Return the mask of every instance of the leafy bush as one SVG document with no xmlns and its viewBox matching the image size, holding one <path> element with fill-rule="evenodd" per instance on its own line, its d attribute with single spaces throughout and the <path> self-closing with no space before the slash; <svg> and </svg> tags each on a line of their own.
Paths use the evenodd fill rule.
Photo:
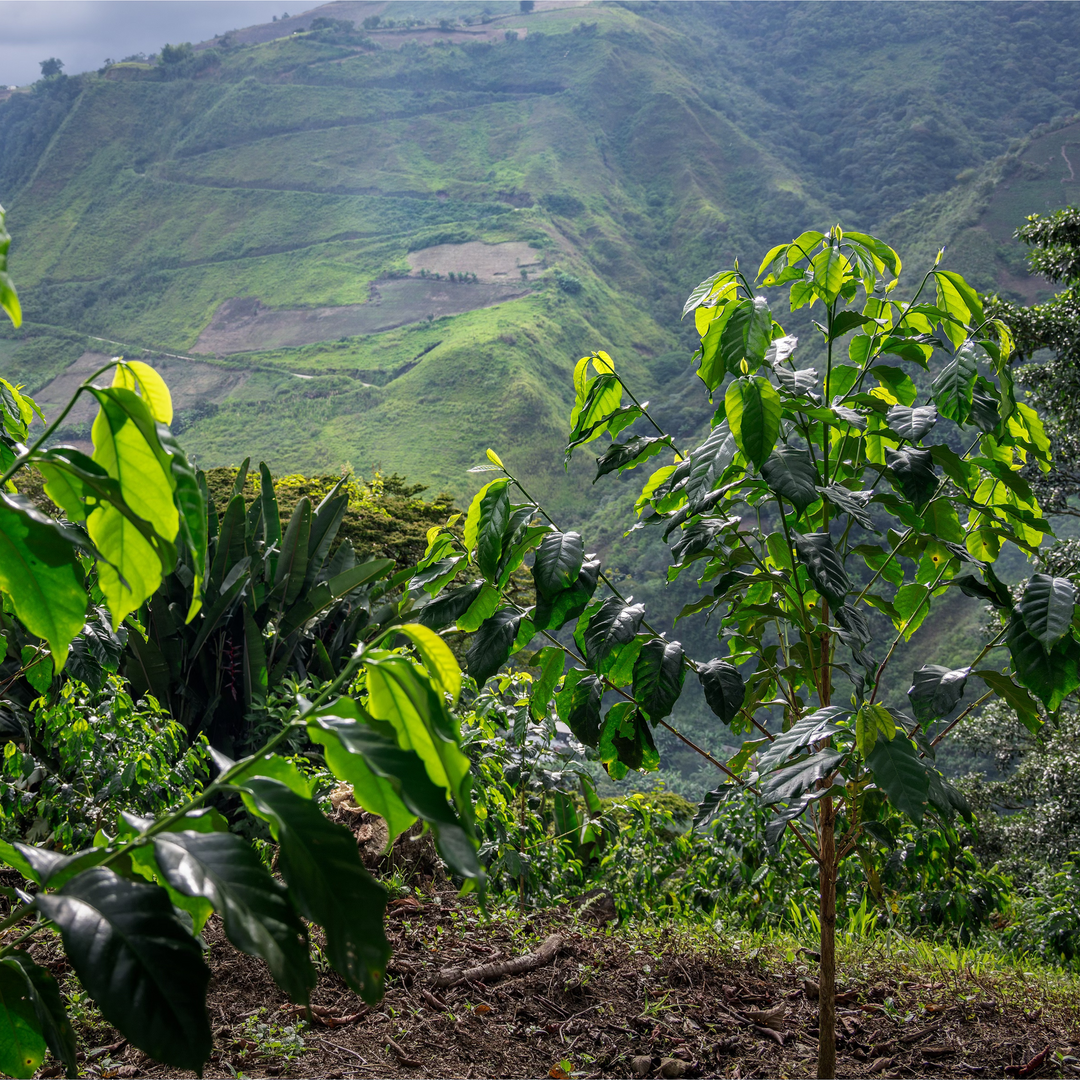
<svg viewBox="0 0 1080 1080">
<path fill-rule="evenodd" d="M 564 272 L 556 267 L 554 274 L 558 288 L 569 295 L 578 295 L 582 290 L 582 283 L 579 278 Z"/>
</svg>

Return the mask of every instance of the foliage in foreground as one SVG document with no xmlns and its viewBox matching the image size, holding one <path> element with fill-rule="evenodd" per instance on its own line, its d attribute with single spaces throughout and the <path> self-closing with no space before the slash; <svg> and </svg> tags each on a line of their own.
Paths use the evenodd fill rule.
<svg viewBox="0 0 1080 1080">
<path fill-rule="evenodd" d="M 575 401 L 566 455 L 607 433 L 611 441 L 597 461 L 596 478 L 637 468 L 661 454 L 675 459 L 651 473 L 637 502 L 638 528 L 661 529 L 671 548 L 670 582 L 692 568 L 706 591 L 681 616 L 706 612 L 718 625 L 719 655 L 699 661 L 649 624 L 644 607 L 619 591 L 577 533 L 559 530 L 492 450 L 486 468 L 499 474 L 473 499 L 461 539 L 449 529 L 434 536 L 416 581 L 431 597 L 419 614 L 425 624 L 474 632 L 467 660 L 470 675 L 482 683 L 539 635 L 547 643 L 530 661 L 542 671 L 532 690 L 534 715 L 551 707 L 614 776 L 659 765 L 651 729 L 667 722 L 689 672 L 698 678 L 709 706 L 727 729 L 750 737 L 730 763 L 714 762 L 729 778 L 706 803 L 715 807 L 746 785 L 772 810 L 765 838 L 793 837 L 818 870 L 822 956 L 819 1076 L 835 1072 L 833 943 L 836 885 L 844 860 L 889 842 L 886 806 L 920 825 L 927 816 L 947 823 L 971 809 L 934 764 L 935 747 L 962 717 L 990 698 L 1001 697 L 1033 731 L 1041 724 L 1038 702 L 1051 714 L 1080 683 L 1080 645 L 1072 625 L 1078 590 L 1068 578 L 1035 574 L 1017 604 L 992 566 L 1007 542 L 1033 555 L 1050 529 L 1020 468 L 1029 462 L 1050 469 L 1049 442 L 1037 413 L 1014 394 L 1009 328 L 984 314 L 979 296 L 958 273 L 939 269 L 941 254 L 908 300 L 894 298 L 902 265 L 896 252 L 875 237 L 836 229 L 808 232 L 769 251 L 757 272 L 758 289 L 787 288 L 791 311 L 822 305 L 816 326 L 826 353 L 825 372 L 796 366 L 797 341 L 776 322 L 768 300 L 736 265 L 701 282 L 684 305 L 700 333 L 699 375 L 716 407 L 710 436 L 693 450 L 682 449 L 633 394 L 606 353 L 583 357 L 574 372 Z M 933 600 L 952 589 L 987 600 L 1000 614 L 992 636 L 965 668 L 926 664 L 913 674 L 907 703 L 882 701 L 882 677 L 900 644 L 909 641 L 929 615 Z M 536 604 L 525 609 L 506 593 L 509 576 L 532 553 Z M 981 682 L 980 695 L 956 716 L 970 680 Z"/>
<path fill-rule="evenodd" d="M 59 931 L 68 962 L 103 1014 L 132 1044 L 171 1067 L 201 1071 L 213 1043 L 205 998 L 210 977 L 198 936 L 212 912 L 220 914 L 228 939 L 240 950 L 262 958 L 289 998 L 305 1005 L 316 978 L 308 946 L 308 922 L 324 928 L 326 958 L 350 988 L 371 1002 L 381 995 L 389 949 L 383 928 L 386 892 L 364 869 L 351 831 L 324 818 L 307 777 L 290 761 L 274 753 L 298 729 L 323 747 L 329 770 L 388 821 L 392 839 L 419 818 L 431 825 L 441 856 L 470 888 L 484 881 L 472 837 L 468 766 L 451 706 L 460 691 L 461 673 L 450 649 L 430 629 L 404 621 L 393 608 L 354 646 L 340 673 L 311 701 L 298 698 L 275 735 L 238 763 L 213 750 L 214 782 L 167 792 L 155 816 L 122 813 L 114 836 L 99 830 L 90 847 L 65 855 L 51 847 L 0 842 L 0 859 L 34 884 L 31 892 L 19 892 L 0 928 L 17 932 L 0 951 L 0 1070 L 12 1076 L 33 1076 L 47 1048 L 77 1076 L 75 1037 L 56 982 L 22 947 L 45 928 Z M 229 586 L 219 577 L 214 595 L 204 588 L 233 553 L 232 542 L 208 545 L 205 487 L 168 429 L 173 407 L 166 383 L 146 364 L 115 360 L 93 374 L 27 448 L 37 406 L 8 382 L 0 380 L 0 486 L 0 578 L 7 624 L 29 643 L 20 651 L 17 677 L 48 682 L 66 666 L 94 604 L 111 635 L 173 574 L 185 591 L 156 617 L 177 626 L 190 625 L 210 600 L 209 620 Z M 305 581 L 310 524 L 310 503 L 299 511 L 295 542 L 277 549 L 268 528 L 250 537 L 251 561 L 278 558 L 266 595 L 287 619 Z M 239 797 L 250 814 L 266 823 L 276 843 L 281 884 L 213 805 L 224 793 Z M 47 442 L 84 393 L 98 401 L 91 455 Z M 14 492 L 11 480 L 23 469 L 36 470 L 65 521 L 51 517 Z M 74 714 L 73 740 L 89 722 L 68 694 L 60 703 L 61 724 Z M 21 313 L 1 264 L 0 303 L 17 326 Z M 83 762 L 70 740 L 61 745 L 77 775 Z M 336 695 L 360 676 L 359 693 L 351 698 Z M 240 581 L 247 566 L 234 560 L 229 573 Z M 97 388 L 92 381 L 112 371 L 112 386 Z M 409 655 L 390 648 L 399 637 L 412 647 Z M 244 517 L 235 514 L 234 540 L 243 536 Z"/>
</svg>

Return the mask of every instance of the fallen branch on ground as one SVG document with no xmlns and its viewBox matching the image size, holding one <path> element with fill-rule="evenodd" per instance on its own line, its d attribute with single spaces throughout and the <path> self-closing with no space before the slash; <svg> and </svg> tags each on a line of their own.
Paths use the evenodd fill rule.
<svg viewBox="0 0 1080 1080">
<path fill-rule="evenodd" d="M 463 981 L 476 982 L 484 982 L 531 970 L 551 962 L 562 947 L 563 940 L 560 934 L 552 934 L 534 951 L 512 959 L 466 968 L 450 967 L 442 969 L 435 977 L 434 987 L 446 987 Z"/>
</svg>

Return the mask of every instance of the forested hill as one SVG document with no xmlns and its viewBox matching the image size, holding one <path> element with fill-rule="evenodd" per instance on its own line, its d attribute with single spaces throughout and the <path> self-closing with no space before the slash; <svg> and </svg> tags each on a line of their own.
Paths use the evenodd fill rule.
<svg viewBox="0 0 1080 1080">
<path fill-rule="evenodd" d="M 515 3 L 362 3 L 349 0 L 144 63 L 131 61 L 80 77 L 48 79 L 0 104 L 0 200 L 10 211 L 13 271 L 29 316 L 24 338 L 0 340 L 0 367 L 55 404 L 100 352 L 154 350 L 177 394 L 184 440 L 207 466 L 261 456 L 280 471 L 382 466 L 466 495 L 466 469 L 494 444 L 557 505 L 569 506 L 586 481 L 564 482 L 560 454 L 572 362 L 594 347 L 610 349 L 680 434 L 697 428 L 705 415 L 700 393 L 672 393 L 693 349 L 676 316 L 694 283 L 738 255 L 751 266 L 766 248 L 816 224 L 874 229 L 916 255 L 951 242 L 950 261 L 984 288 L 1035 295 L 1010 234 L 1026 213 L 1071 202 L 1080 155 L 1080 6 L 1068 4 L 571 3 L 539 0 L 528 14 Z M 70 436 L 85 437 L 76 414 Z"/>
</svg>

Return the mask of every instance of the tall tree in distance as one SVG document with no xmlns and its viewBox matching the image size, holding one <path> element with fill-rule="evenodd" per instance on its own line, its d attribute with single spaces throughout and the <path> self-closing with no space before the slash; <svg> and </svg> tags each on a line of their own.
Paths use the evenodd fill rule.
<svg viewBox="0 0 1080 1080">
<path fill-rule="evenodd" d="M 1031 272 L 1065 288 L 1045 303 L 1026 306 L 995 296 L 986 299 L 987 315 L 1005 320 L 1014 335 L 1014 361 L 1026 362 L 1019 372 L 1020 381 L 1026 385 L 1055 442 L 1054 465 L 1046 475 L 1033 468 L 1024 473 L 1035 490 L 1045 513 L 1080 516 L 1080 507 L 1069 504 L 1070 497 L 1080 494 L 1080 208 L 1069 206 L 1046 216 L 1032 214 L 1014 236 L 1029 247 L 1028 261 Z M 1033 363 L 1036 353 L 1049 349 L 1053 355 L 1044 363 Z"/>
<path fill-rule="evenodd" d="M 41 73 L 43 78 L 51 78 L 60 75 L 64 66 L 63 62 L 59 59 L 54 57 L 40 62 Z"/>
</svg>

